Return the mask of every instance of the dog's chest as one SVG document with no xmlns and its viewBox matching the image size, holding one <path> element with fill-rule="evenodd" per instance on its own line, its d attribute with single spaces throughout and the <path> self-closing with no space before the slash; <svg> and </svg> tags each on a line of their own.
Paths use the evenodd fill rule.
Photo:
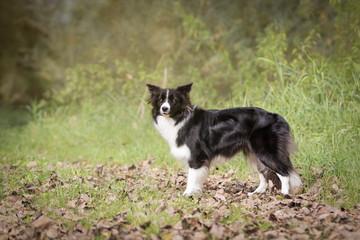
<svg viewBox="0 0 360 240">
<path fill-rule="evenodd" d="M 171 154 L 178 160 L 179 160 L 187 162 L 190 158 L 190 150 L 186 144 L 179 146 L 178 146 L 176 142 L 178 135 L 179 130 L 181 129 L 185 122 L 185 120 L 175 125 L 175 121 L 171 118 L 162 116 L 158 116 L 157 118 L 157 122 L 158 123 L 154 122 L 155 127 L 162 136 L 168 143 L 171 151 Z"/>
</svg>

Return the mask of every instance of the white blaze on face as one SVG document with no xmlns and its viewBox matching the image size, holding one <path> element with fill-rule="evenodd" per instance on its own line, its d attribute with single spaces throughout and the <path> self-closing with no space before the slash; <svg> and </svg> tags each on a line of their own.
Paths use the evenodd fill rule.
<svg viewBox="0 0 360 240">
<path fill-rule="evenodd" d="M 169 90 L 167 90 L 165 102 L 160 106 L 160 114 L 164 114 L 166 115 L 170 113 L 170 105 L 168 101 L 169 94 Z"/>
</svg>

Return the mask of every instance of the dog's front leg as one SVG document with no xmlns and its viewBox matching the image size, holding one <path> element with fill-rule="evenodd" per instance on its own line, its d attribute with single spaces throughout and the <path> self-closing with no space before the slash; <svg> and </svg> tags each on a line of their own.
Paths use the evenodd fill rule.
<svg viewBox="0 0 360 240">
<path fill-rule="evenodd" d="M 209 169 L 207 166 L 203 166 L 197 169 L 189 167 L 188 177 L 187 182 L 187 186 L 185 192 L 182 194 L 185 196 L 193 196 L 202 192 L 202 187 L 204 183 L 209 175 Z"/>
</svg>

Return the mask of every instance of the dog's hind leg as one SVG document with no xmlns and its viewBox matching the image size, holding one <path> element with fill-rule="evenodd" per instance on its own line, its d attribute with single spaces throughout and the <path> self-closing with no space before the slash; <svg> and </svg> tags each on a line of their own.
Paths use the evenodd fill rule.
<svg viewBox="0 0 360 240">
<path fill-rule="evenodd" d="M 292 191 L 292 187 L 300 186 L 301 182 L 300 177 L 296 173 L 290 159 L 290 154 L 295 150 L 296 146 L 292 138 L 288 124 L 280 115 L 274 115 L 275 121 L 267 126 L 266 128 L 259 129 L 253 132 L 249 140 L 252 152 L 256 155 L 263 165 L 276 174 L 281 183 L 281 194 L 288 194 Z M 275 174 L 271 175 L 275 177 Z M 266 178 L 268 177 L 264 174 Z"/>
<path fill-rule="evenodd" d="M 283 176 L 277 173 L 276 173 L 279 178 L 281 182 L 281 193 L 284 194 L 289 194 L 290 190 L 290 177 L 288 176 Z"/>
<path fill-rule="evenodd" d="M 280 180 L 281 182 L 281 193 L 284 194 L 289 194 L 289 193 L 293 194 L 294 188 L 294 187 L 298 187 L 302 184 L 301 181 L 300 177 L 293 169 L 289 174 L 288 176 L 283 176 L 277 173 L 276 174 Z"/>
<path fill-rule="evenodd" d="M 255 193 L 263 193 L 267 190 L 268 186 L 268 181 L 264 175 L 263 172 L 265 171 L 265 167 L 259 160 L 252 152 L 246 151 L 245 154 L 247 163 L 255 170 L 259 173 L 259 177 L 260 181 L 259 185 L 254 192 L 248 193 L 248 196 L 250 196 L 254 194 Z"/>
<path fill-rule="evenodd" d="M 248 196 L 250 196 L 254 194 L 255 193 L 263 193 L 267 190 L 268 186 L 268 182 L 265 177 L 260 171 L 259 173 L 260 183 L 256 190 L 254 192 L 248 193 Z"/>
<path fill-rule="evenodd" d="M 283 194 L 289 194 L 291 190 L 290 179 L 290 174 L 287 172 L 292 171 L 292 166 L 290 161 L 289 160 L 290 166 L 282 163 L 281 161 L 277 161 L 275 156 L 262 156 L 258 159 L 260 159 L 261 163 L 268 171 L 268 173 L 265 169 L 264 173 L 265 179 L 269 181 L 271 175 L 272 179 L 272 181 L 275 185 L 276 187 L 280 188 L 280 186 L 278 185 L 281 185 L 281 192 Z M 275 182 L 280 182 L 280 184 L 276 184 L 277 183 Z"/>
</svg>

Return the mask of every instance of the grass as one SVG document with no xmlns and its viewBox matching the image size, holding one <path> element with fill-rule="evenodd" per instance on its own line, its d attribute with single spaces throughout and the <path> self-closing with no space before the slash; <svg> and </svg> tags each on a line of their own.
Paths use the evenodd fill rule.
<svg viewBox="0 0 360 240">
<path fill-rule="evenodd" d="M 137 112 L 139 101 L 125 101 L 112 97 L 99 102 L 90 99 L 82 101 L 81 104 L 55 107 L 43 107 L 39 102 L 24 110 L 0 109 L 0 156 L 2 169 L 5 165 L 16 166 L 12 171 L 0 171 L 0 199 L 5 198 L 8 191 L 26 183 L 43 182 L 49 178 L 53 168 L 61 179 L 93 178 L 94 171 L 88 171 L 100 163 L 108 167 L 136 164 L 150 157 L 155 159 L 154 167 L 164 169 L 169 178 L 183 167 L 171 158 L 167 145 L 153 128 L 150 113 L 150 108 L 146 108 L 145 116 L 140 118 Z M 314 73 L 306 75 L 293 73 L 290 75 L 277 63 L 283 82 L 275 83 L 266 83 L 266 93 L 262 99 L 252 98 L 247 95 L 234 96 L 231 101 L 212 106 L 217 108 L 237 106 L 241 103 L 249 103 L 283 115 L 290 124 L 299 150 L 292 160 L 304 180 L 305 190 L 317 185 L 320 192 L 319 198 L 332 205 L 345 207 L 350 209 L 360 201 L 360 145 L 360 78 L 353 75 L 353 79 L 346 81 L 335 76 L 329 77 L 315 67 Z M 133 190 L 139 200 L 136 204 L 125 196 L 131 187 L 127 182 L 113 181 L 104 185 L 84 183 L 75 179 L 67 188 L 57 187 L 35 196 L 39 207 L 45 209 L 49 206 L 53 209 L 66 207 L 67 201 L 78 198 L 82 194 L 89 193 L 91 200 L 90 207 L 96 207 L 97 211 L 92 211 L 79 221 L 83 226 L 91 226 L 93 220 L 113 217 L 121 211 L 127 211 L 127 220 L 137 226 L 150 221 L 150 226 L 146 228 L 147 235 L 158 234 L 163 223 L 173 224 L 180 220 L 178 215 L 169 216 L 164 212 L 156 213 L 152 210 L 160 207 L 159 202 L 149 206 L 153 199 L 163 199 L 166 194 L 154 186 Z M 236 159 L 216 168 L 213 173 L 221 175 L 231 169 L 235 170 L 237 178 L 244 179 L 250 174 L 240 154 Z M 197 208 L 197 201 L 180 197 L 169 203 L 190 212 Z M 224 222 L 234 222 L 242 216 L 241 210 L 233 205 L 231 214 Z M 123 192 L 124 196 L 109 203 L 108 192 L 116 194 Z M 38 165 L 38 171 L 29 171 L 25 166 L 35 160 Z M 133 179 L 135 185 L 146 181 L 146 176 L 137 176 Z M 261 222 L 260 229 L 271 229 L 267 222 Z M 174 183 L 170 183 L 164 189 L 172 189 Z M 335 184 L 342 192 L 336 192 Z M 192 91 L 196 92 L 196 82 Z"/>
</svg>

